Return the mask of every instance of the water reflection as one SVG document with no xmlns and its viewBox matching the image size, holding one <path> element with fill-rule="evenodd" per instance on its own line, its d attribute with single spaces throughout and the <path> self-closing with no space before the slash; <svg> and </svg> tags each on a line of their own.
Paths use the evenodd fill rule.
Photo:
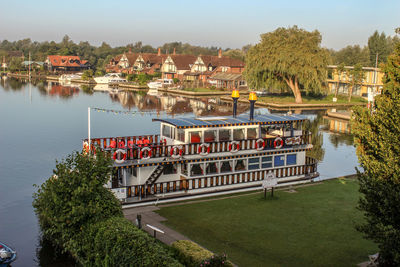
<svg viewBox="0 0 400 267">
<path fill-rule="evenodd" d="M 36 261 L 39 266 L 44 267 L 72 267 L 77 265 L 73 258 L 68 254 L 62 253 L 61 250 L 54 247 L 51 242 L 43 238 L 39 240 L 39 243 L 38 248 L 36 252 Z"/>
</svg>

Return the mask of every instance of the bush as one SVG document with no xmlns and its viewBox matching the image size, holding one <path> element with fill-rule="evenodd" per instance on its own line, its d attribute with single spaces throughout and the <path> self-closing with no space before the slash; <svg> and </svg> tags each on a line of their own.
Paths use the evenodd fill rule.
<svg viewBox="0 0 400 267">
<path fill-rule="evenodd" d="M 186 266 L 199 266 L 203 261 L 208 259 L 212 257 L 213 253 L 193 242 L 188 240 L 178 240 L 180 241 L 175 241 L 172 245 L 172 246 L 175 250 L 176 255 L 178 260 L 184 264 Z"/>
<path fill-rule="evenodd" d="M 172 257 L 172 253 L 167 250 L 155 239 L 139 229 L 125 218 L 118 217 L 114 217 L 90 226 L 82 233 L 82 237 L 76 240 L 83 248 L 84 254 L 79 256 L 81 264 L 85 266 L 183 266 Z"/>
<path fill-rule="evenodd" d="M 177 78 L 173 78 L 173 83 L 175 84 L 177 84 L 181 81 Z"/>
<path fill-rule="evenodd" d="M 93 78 L 93 70 L 89 69 L 90 70 L 85 70 L 82 75 L 82 77 L 81 75 L 82 80 L 89 80 Z"/>
<path fill-rule="evenodd" d="M 222 254 L 224 255 L 215 255 L 211 256 L 211 258 L 204 260 L 201 262 L 200 266 L 209 266 L 213 267 L 226 266 L 233 266 L 233 264 L 231 262 L 227 261 L 226 254 Z"/>
</svg>

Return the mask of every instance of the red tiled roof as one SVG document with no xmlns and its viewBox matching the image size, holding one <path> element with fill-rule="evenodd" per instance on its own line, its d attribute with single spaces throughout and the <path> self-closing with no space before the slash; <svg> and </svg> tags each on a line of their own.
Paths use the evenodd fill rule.
<svg viewBox="0 0 400 267">
<path fill-rule="evenodd" d="M 245 63 L 243 61 L 236 59 L 224 56 L 221 57 L 208 55 L 203 55 L 205 56 L 200 56 L 206 66 L 208 66 L 210 65 L 214 67 L 222 66 L 233 67 L 244 67 L 245 65 Z"/>
<path fill-rule="evenodd" d="M 190 66 L 188 65 L 194 64 L 195 60 L 196 62 L 197 57 L 193 55 L 184 55 L 181 54 L 177 55 L 170 55 L 171 58 L 175 64 L 177 70 L 190 70 Z"/>
<path fill-rule="evenodd" d="M 54 55 L 50 55 L 49 54 L 48 59 L 50 63 L 53 67 L 81 67 L 82 63 L 83 64 L 79 56 L 66 56 Z"/>
</svg>

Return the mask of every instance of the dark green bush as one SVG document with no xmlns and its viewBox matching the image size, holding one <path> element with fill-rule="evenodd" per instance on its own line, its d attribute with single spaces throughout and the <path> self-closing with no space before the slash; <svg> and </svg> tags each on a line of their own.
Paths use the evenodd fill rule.
<svg viewBox="0 0 400 267">
<path fill-rule="evenodd" d="M 175 241 L 172 245 L 172 246 L 175 250 L 175 254 L 178 260 L 186 266 L 192 267 L 199 266 L 202 262 L 203 261 L 212 257 L 213 253 L 193 242 L 188 240 L 178 240 L 180 241 Z"/>
</svg>

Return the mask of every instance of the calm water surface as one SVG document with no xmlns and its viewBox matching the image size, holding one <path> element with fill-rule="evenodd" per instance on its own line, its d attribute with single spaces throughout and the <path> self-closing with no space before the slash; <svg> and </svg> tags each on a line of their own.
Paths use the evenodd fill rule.
<svg viewBox="0 0 400 267">
<path fill-rule="evenodd" d="M 18 259 L 12 266 L 68 266 L 68 261 L 52 262 L 46 247 L 40 244 L 39 228 L 32 206 L 32 195 L 35 190 L 34 185 L 43 183 L 52 173 L 56 159 L 61 159 L 73 151 L 81 149 L 81 140 L 87 136 L 87 106 L 109 109 L 129 111 L 136 113 L 132 115 L 120 115 L 92 111 L 92 137 L 140 135 L 159 132 L 159 123 L 151 121 L 155 117 L 225 115 L 231 115 L 231 106 L 216 99 L 193 99 L 148 93 L 121 92 L 113 94 L 92 89 L 75 86 L 71 87 L 61 86 L 56 83 L 38 82 L 29 83 L 8 78 L 6 81 L 1 80 L 0 87 L 0 240 L 16 248 L 18 252 Z M 351 135 L 342 132 L 347 131 L 345 122 L 331 121 L 325 118 L 325 110 L 319 111 L 295 111 L 309 117 L 311 121 L 309 126 L 314 135 L 315 150 L 311 153 L 320 160 L 318 168 L 322 179 L 355 173 L 354 167 L 358 165 Z M 284 112 L 258 108 L 258 113 L 280 113 Z M 239 113 L 248 112 L 248 106 L 240 104 Z"/>
</svg>

